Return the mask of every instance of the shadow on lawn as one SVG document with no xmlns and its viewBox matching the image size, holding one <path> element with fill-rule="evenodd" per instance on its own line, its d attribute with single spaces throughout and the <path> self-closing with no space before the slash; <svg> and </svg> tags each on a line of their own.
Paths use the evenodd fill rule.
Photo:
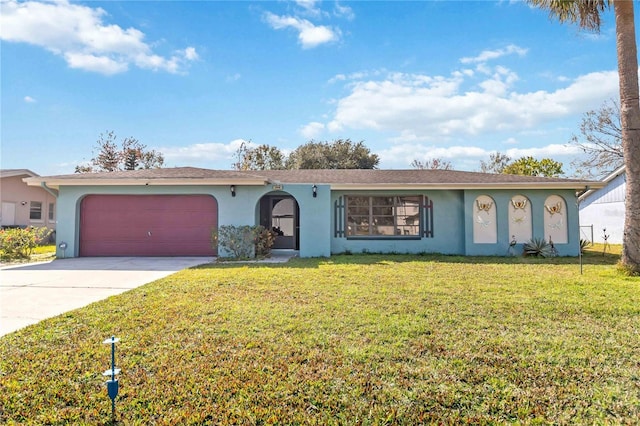
<svg viewBox="0 0 640 426">
<path fill-rule="evenodd" d="M 329 258 L 294 258 L 285 263 L 236 262 L 212 263 L 196 266 L 190 269 L 225 268 L 229 269 L 243 267 L 254 269 L 259 268 L 316 268 L 328 264 L 364 265 L 416 262 L 456 263 L 461 264 L 510 264 L 573 265 L 580 266 L 580 257 L 561 257 L 547 258 L 516 256 L 503 257 L 497 256 L 468 256 L 433 254 L 429 253 L 419 254 L 386 254 L 366 253 L 364 254 L 344 254 L 334 255 Z M 586 251 L 582 258 L 582 264 L 587 265 L 616 265 L 621 256 L 617 253 L 603 252 L 592 249 Z"/>
</svg>

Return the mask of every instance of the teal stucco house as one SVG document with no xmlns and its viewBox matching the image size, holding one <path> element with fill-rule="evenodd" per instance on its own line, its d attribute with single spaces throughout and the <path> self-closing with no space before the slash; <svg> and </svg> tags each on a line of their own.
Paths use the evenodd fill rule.
<svg viewBox="0 0 640 426">
<path fill-rule="evenodd" d="M 263 225 L 277 231 L 275 249 L 298 250 L 300 257 L 321 257 L 346 252 L 431 253 L 505 256 L 513 243 L 518 253 L 522 244 L 534 237 L 552 240 L 560 255 L 576 257 L 579 253 L 579 220 L 577 197 L 583 191 L 601 187 L 603 183 L 574 179 L 550 178 L 443 170 L 305 170 L 229 171 L 179 167 L 171 168 L 26 178 L 27 185 L 43 187 L 57 198 L 57 232 L 58 256 L 214 256 L 219 254 L 211 245 L 211 230 L 223 225 Z"/>
</svg>

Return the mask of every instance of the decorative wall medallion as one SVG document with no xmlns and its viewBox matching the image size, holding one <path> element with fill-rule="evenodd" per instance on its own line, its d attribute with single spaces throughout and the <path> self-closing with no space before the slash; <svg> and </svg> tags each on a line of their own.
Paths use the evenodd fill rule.
<svg viewBox="0 0 640 426">
<path fill-rule="evenodd" d="M 493 205 L 493 201 L 486 202 L 482 202 L 482 203 L 477 199 L 476 198 L 477 209 L 478 207 L 478 212 L 485 211 L 487 214 L 490 211 Z"/>
<path fill-rule="evenodd" d="M 563 221 L 561 217 L 560 220 L 558 222 L 551 224 L 549 224 L 549 227 L 553 229 L 558 229 L 562 228 Z"/>
<path fill-rule="evenodd" d="M 525 216 L 521 217 L 515 217 L 515 215 L 513 218 L 513 222 L 517 224 L 519 224 L 523 223 L 525 218 L 523 217 Z"/>
<path fill-rule="evenodd" d="M 525 210 L 527 204 L 527 200 L 526 198 L 524 199 L 517 200 L 513 199 L 511 201 L 512 205 L 514 208 L 514 210 L 519 210 L 517 209 Z"/>
<path fill-rule="evenodd" d="M 545 204 L 545 208 L 549 213 L 552 217 L 555 214 L 560 214 L 562 210 L 562 203 L 560 202 L 558 202 L 554 205 L 550 206 Z"/>
<path fill-rule="evenodd" d="M 481 216 L 477 216 L 477 223 L 481 225 L 483 228 L 487 228 L 491 223 L 492 222 L 488 220 L 484 220 Z"/>
</svg>

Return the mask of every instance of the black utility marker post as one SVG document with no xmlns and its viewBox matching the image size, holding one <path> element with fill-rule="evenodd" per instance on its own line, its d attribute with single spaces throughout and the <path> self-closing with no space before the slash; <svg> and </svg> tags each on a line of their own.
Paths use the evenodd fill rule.
<svg viewBox="0 0 640 426">
<path fill-rule="evenodd" d="M 112 336 L 112 337 L 103 341 L 103 344 L 111 344 L 111 369 L 106 370 L 103 372 L 103 376 L 109 376 L 112 378 L 106 382 L 107 386 L 108 394 L 112 402 L 112 421 L 115 421 L 115 399 L 117 396 L 119 388 L 118 380 L 114 377 L 122 371 L 115 367 L 115 344 L 121 340 Z"/>
</svg>

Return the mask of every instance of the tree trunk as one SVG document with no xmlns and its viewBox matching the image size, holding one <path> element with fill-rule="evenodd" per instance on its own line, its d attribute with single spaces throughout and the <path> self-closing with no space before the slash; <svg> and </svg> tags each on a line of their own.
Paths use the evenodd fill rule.
<svg viewBox="0 0 640 426">
<path fill-rule="evenodd" d="M 635 34 L 633 0 L 614 0 L 614 6 L 617 41 L 617 50 L 621 108 L 622 140 L 626 170 L 626 189 L 625 218 L 622 255 L 621 262 L 626 269 L 634 273 L 640 273 L 640 107 L 639 98 L 637 50 Z"/>
</svg>

